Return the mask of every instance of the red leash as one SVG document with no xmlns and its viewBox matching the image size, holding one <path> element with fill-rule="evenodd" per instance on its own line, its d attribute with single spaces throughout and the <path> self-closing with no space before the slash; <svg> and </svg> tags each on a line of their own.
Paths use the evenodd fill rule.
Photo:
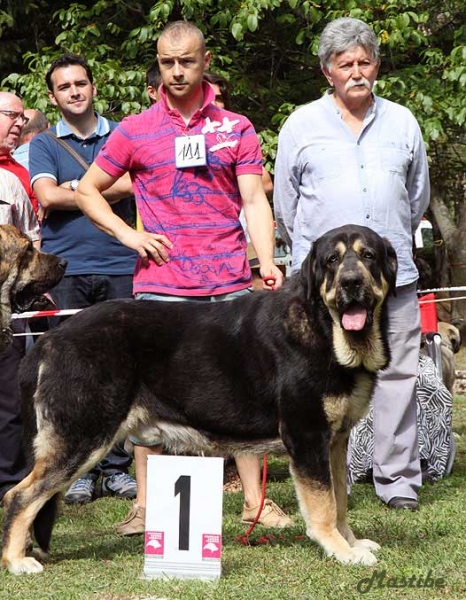
<svg viewBox="0 0 466 600">
<path fill-rule="evenodd" d="M 267 455 L 264 453 L 263 460 L 262 485 L 261 499 L 258 511 L 253 521 L 246 532 L 241 536 L 237 536 L 238 540 L 245 545 L 250 545 L 249 538 L 250 535 L 253 531 L 261 515 L 265 499 L 266 491 L 267 469 Z M 272 291 L 275 291 L 276 276 L 270 275 L 262 278 L 264 282 L 272 287 Z M 267 543 L 268 541 L 267 537 L 263 536 L 257 543 Z"/>
<path fill-rule="evenodd" d="M 262 278 L 265 283 L 271 287 L 272 291 L 275 291 L 276 276 L 270 275 Z"/>
<path fill-rule="evenodd" d="M 249 536 L 254 529 L 260 517 L 263 507 L 265 499 L 266 491 L 267 469 L 267 455 L 264 454 L 263 459 L 262 484 L 262 488 L 261 499 L 258 511 L 253 521 L 246 532 L 242 535 L 237 537 L 238 540 L 245 545 L 250 545 Z"/>
</svg>

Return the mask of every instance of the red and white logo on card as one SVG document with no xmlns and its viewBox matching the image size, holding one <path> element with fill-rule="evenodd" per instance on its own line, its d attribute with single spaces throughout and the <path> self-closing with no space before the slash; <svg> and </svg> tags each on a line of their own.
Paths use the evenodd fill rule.
<svg viewBox="0 0 466 600">
<path fill-rule="evenodd" d="M 221 560 L 222 542 L 222 536 L 218 534 L 202 534 L 202 560 Z"/>
<path fill-rule="evenodd" d="M 149 532 L 151 531 L 145 533 L 145 555 L 152 555 L 164 556 L 164 532 Z"/>
</svg>

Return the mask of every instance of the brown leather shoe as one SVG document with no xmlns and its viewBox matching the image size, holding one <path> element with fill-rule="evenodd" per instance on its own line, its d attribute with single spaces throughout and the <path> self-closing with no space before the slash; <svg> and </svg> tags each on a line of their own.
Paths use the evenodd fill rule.
<svg viewBox="0 0 466 600">
<path fill-rule="evenodd" d="M 130 536 L 144 534 L 145 530 L 145 509 L 134 502 L 125 520 L 118 525 L 116 531 L 118 535 L 125 536 Z"/>
<path fill-rule="evenodd" d="M 261 513 L 257 523 L 268 528 L 284 528 L 293 525 L 293 521 L 270 499 L 265 499 Z M 249 508 L 243 506 L 242 522 L 250 524 L 253 522 L 259 509 L 259 505 L 253 508 Z"/>
<path fill-rule="evenodd" d="M 414 511 L 419 510 L 419 504 L 416 499 L 401 497 L 393 497 L 387 504 L 389 508 L 396 509 L 401 509 Z"/>
</svg>

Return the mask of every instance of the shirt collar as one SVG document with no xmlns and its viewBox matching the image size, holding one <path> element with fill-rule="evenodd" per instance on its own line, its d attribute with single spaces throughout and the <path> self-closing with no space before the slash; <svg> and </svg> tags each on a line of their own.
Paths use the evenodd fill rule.
<svg viewBox="0 0 466 600">
<path fill-rule="evenodd" d="M 201 114 L 206 108 L 210 106 L 215 99 L 215 92 L 208 82 L 202 81 L 203 97 L 203 103 L 199 110 Z M 167 111 L 171 112 L 172 111 L 178 113 L 178 109 L 172 109 L 168 106 L 166 93 L 163 85 L 162 85 L 159 92 L 161 97 L 160 102 L 162 102 Z M 197 110 L 195 114 L 198 112 Z"/>
<path fill-rule="evenodd" d="M 110 130 L 110 126 L 108 120 L 104 117 L 102 117 L 99 113 L 95 112 L 97 119 L 97 123 L 95 131 L 90 135 L 87 139 L 94 137 L 103 137 L 108 134 Z M 69 137 L 73 136 L 76 138 L 80 137 L 73 132 L 63 118 L 56 124 L 56 135 L 60 138 L 65 137 Z"/>
<path fill-rule="evenodd" d="M 333 88 L 329 88 L 325 93 L 324 97 L 326 98 L 328 103 L 329 103 L 336 114 L 341 118 L 341 111 L 332 97 L 333 93 L 334 93 Z M 377 98 L 372 92 L 373 101 L 368 109 L 365 116 L 365 122 L 369 118 L 374 116 L 376 112 Z"/>
<path fill-rule="evenodd" d="M 12 156 L 11 154 L 1 154 L 0 157 L 0 162 L 5 163 L 13 163 L 17 162 Z"/>
</svg>

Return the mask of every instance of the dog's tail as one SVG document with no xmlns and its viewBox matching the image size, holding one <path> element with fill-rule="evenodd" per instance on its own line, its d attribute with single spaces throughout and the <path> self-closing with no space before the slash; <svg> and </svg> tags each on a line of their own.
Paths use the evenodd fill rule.
<svg viewBox="0 0 466 600">
<path fill-rule="evenodd" d="M 33 530 L 35 539 L 41 550 L 48 552 L 50 546 L 50 542 L 54 525 L 58 511 L 58 501 L 61 494 L 57 493 L 49 499 L 39 511 L 33 523 Z"/>
</svg>

